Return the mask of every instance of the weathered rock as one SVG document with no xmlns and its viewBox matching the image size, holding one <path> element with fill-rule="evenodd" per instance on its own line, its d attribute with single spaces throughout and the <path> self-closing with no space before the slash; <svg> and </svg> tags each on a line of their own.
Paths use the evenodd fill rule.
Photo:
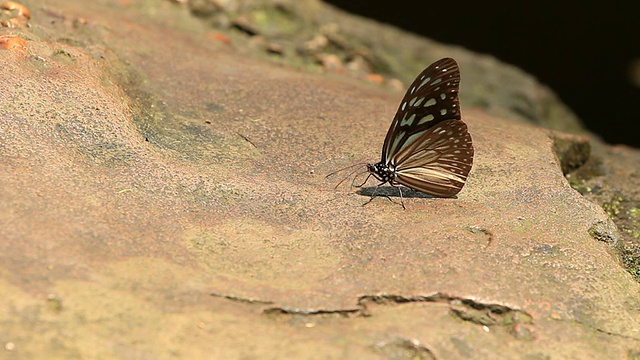
<svg viewBox="0 0 640 360">
<path fill-rule="evenodd" d="M 161 5 L 154 19 L 123 5 L 91 5 L 60 2 L 63 19 L 51 26 L 51 13 L 31 6 L 33 28 L 25 32 L 28 52 L 0 50 L 0 249 L 0 340 L 9 358 L 241 358 L 373 358 L 377 357 L 462 358 L 624 358 L 640 348 L 640 287 L 608 251 L 619 235 L 604 211 L 571 188 L 562 173 L 549 131 L 468 108 L 462 109 L 476 148 L 475 164 L 464 190 L 454 199 L 429 198 L 410 193 L 404 200 L 407 210 L 381 196 L 363 207 L 368 198 L 344 187 L 336 191 L 323 175 L 354 162 L 378 160 L 381 144 L 400 97 L 354 81 L 315 75 L 240 56 L 225 43 L 211 40 L 186 16 L 177 27 L 156 23 L 172 12 Z M 46 33 L 51 30 L 72 40 L 59 42 Z M 74 19 L 80 16 L 89 22 L 78 29 Z"/>
</svg>

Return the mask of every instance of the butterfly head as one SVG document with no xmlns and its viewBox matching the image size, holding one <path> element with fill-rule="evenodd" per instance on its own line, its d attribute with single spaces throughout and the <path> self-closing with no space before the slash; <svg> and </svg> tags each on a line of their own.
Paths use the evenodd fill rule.
<svg viewBox="0 0 640 360">
<path fill-rule="evenodd" d="M 395 176 L 395 171 L 383 162 L 379 162 L 375 164 L 367 164 L 367 168 L 368 172 L 372 175 L 378 180 L 384 183 L 390 182 L 394 180 Z"/>
</svg>

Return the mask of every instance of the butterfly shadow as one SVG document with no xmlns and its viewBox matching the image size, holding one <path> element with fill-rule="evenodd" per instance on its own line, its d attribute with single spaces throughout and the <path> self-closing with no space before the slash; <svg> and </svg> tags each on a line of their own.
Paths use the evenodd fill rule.
<svg viewBox="0 0 640 360">
<path fill-rule="evenodd" d="M 369 187 L 363 187 L 355 192 L 359 195 L 371 197 L 373 196 L 378 197 L 384 197 L 391 198 L 389 197 L 410 198 L 439 198 L 436 196 L 413 190 L 409 188 L 403 187 L 401 191 L 399 187 L 389 186 L 371 186 Z"/>
</svg>

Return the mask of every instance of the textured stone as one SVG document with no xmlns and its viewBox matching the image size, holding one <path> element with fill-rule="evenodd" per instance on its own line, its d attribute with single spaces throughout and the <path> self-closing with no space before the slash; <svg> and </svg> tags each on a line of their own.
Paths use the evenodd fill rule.
<svg viewBox="0 0 640 360">
<path fill-rule="evenodd" d="M 96 5 L 67 1 L 58 5 L 65 18 L 52 26 L 52 14 L 31 5 L 33 27 L 26 38 L 29 55 L 0 50 L 0 240 L 0 339 L 9 358 L 366 358 L 404 356 L 427 358 L 623 358 L 640 347 L 640 287 L 609 253 L 615 230 L 605 212 L 571 188 L 563 175 L 548 130 L 462 106 L 477 151 L 474 166 L 464 190 L 454 199 L 429 198 L 410 193 L 404 200 L 407 210 L 381 196 L 362 206 L 369 198 L 325 178 L 325 174 L 360 161 L 377 161 L 383 139 L 400 97 L 349 79 L 311 74 L 242 56 L 226 44 L 208 39 L 198 22 L 186 16 L 175 26 L 163 19 L 173 16 L 170 2 L 161 3 L 154 17 L 129 5 Z M 72 40 L 60 42 L 46 34 L 50 31 Z M 78 29 L 74 20 L 81 16 L 89 22 Z M 593 238 L 594 229 L 608 240 Z"/>
</svg>

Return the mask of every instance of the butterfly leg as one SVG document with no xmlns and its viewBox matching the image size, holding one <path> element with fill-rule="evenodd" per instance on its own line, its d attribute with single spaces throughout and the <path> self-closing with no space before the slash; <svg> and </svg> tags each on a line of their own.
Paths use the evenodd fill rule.
<svg viewBox="0 0 640 360">
<path fill-rule="evenodd" d="M 356 187 L 360 188 L 364 186 L 368 180 L 372 175 L 373 174 L 368 174 L 368 175 L 362 183 L 358 185 L 354 185 L 354 181 L 357 179 L 355 177 L 352 182 L 352 187 Z M 356 177 L 357 177 L 361 174 L 357 174 Z"/>
<path fill-rule="evenodd" d="M 370 203 L 375 197 L 375 195 L 379 186 L 385 183 L 380 183 L 382 184 L 377 185 L 374 190 L 370 198 L 367 202 L 363 203 L 362 207 L 363 206 L 364 206 Z"/>
<path fill-rule="evenodd" d="M 397 189 L 399 190 L 401 201 L 401 206 L 402 206 L 405 211 L 406 209 L 406 208 L 403 201 L 403 197 L 401 189 L 402 188 L 398 186 Z"/>
<path fill-rule="evenodd" d="M 401 187 L 391 182 L 389 184 L 393 187 L 397 189 L 398 189 L 400 196 L 401 200 L 400 204 L 406 211 L 406 208 L 403 201 L 403 197 Z M 396 202 L 387 195 L 384 196 L 392 202 L 397 204 L 397 202 Z"/>
<path fill-rule="evenodd" d="M 381 185 L 385 184 L 385 182 L 381 182 L 383 183 L 378 184 L 375 188 L 369 200 L 362 205 L 363 206 L 364 206 L 370 203 L 375 197 L 376 193 L 378 189 Z M 389 198 L 391 200 L 388 196 L 385 195 L 385 197 Z"/>
<path fill-rule="evenodd" d="M 363 206 L 367 205 L 368 204 L 376 197 L 376 193 L 379 187 L 385 184 L 387 182 L 382 182 L 376 186 L 369 200 L 362 205 Z M 400 204 L 406 211 L 406 208 L 403 202 L 403 197 L 401 189 L 399 186 L 392 185 L 393 187 L 398 189 L 400 193 L 400 196 L 401 200 Z M 381 195 L 383 196 L 393 203 L 394 203 L 398 204 L 388 195 Z"/>
</svg>

